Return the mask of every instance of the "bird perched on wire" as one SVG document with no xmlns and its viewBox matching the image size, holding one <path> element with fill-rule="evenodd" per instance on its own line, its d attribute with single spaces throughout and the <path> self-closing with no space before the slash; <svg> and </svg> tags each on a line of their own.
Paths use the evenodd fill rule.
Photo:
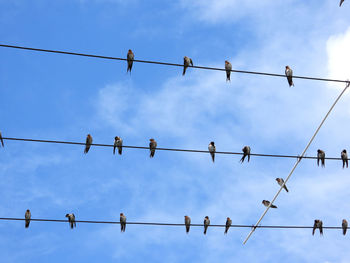
<svg viewBox="0 0 350 263">
<path fill-rule="evenodd" d="M 113 154 L 115 154 L 116 147 L 117 149 L 118 147 L 118 154 L 121 155 L 122 153 L 122 147 L 123 141 L 120 137 L 116 136 L 115 139 L 113 149 Z"/>
<path fill-rule="evenodd" d="M 153 158 L 154 156 L 157 145 L 157 142 L 152 138 L 151 137 L 149 145 L 150 151 L 150 158 Z"/>
<path fill-rule="evenodd" d="M 288 83 L 290 87 L 293 86 L 294 86 L 293 79 L 292 80 L 293 74 L 293 73 L 292 69 L 288 66 L 286 66 L 285 72 L 286 78 L 287 76 Z"/>
<path fill-rule="evenodd" d="M 229 229 L 232 224 L 232 220 L 228 217 L 227 218 L 225 227 L 225 231 L 224 234 L 228 234 L 227 233 Z"/>
<path fill-rule="evenodd" d="M 324 167 L 325 167 L 325 152 L 322 150 L 318 149 L 317 152 L 317 164 L 319 167 L 320 160 L 321 162 L 321 166 Z"/>
<path fill-rule="evenodd" d="M 93 139 L 91 135 L 89 134 L 88 133 L 86 140 L 85 146 L 84 153 L 87 154 L 90 148 L 93 141 Z"/>
<path fill-rule="evenodd" d="M 232 69 L 232 65 L 229 61 L 225 61 L 226 78 L 226 81 L 230 81 L 230 77 Z"/>
<path fill-rule="evenodd" d="M 131 73 L 132 68 L 134 59 L 134 54 L 131 49 L 129 49 L 127 55 L 127 72 L 131 71 L 130 72 L 131 75 Z"/>
<path fill-rule="evenodd" d="M 126 216 L 122 213 L 120 213 L 120 220 L 121 232 L 125 232 L 126 226 Z"/>
<path fill-rule="evenodd" d="M 250 157 L 251 149 L 249 146 L 245 146 L 242 148 L 243 154 L 243 155 L 241 159 L 240 160 L 241 163 L 243 163 L 246 157 L 248 157 L 247 159 L 248 163 L 250 161 Z"/>
<path fill-rule="evenodd" d="M 318 228 L 320 232 L 320 235 L 323 235 L 323 222 L 320 220 L 316 219 L 315 221 L 314 219 L 314 222 L 312 234 L 313 235 L 315 234 L 315 230 Z"/>
<path fill-rule="evenodd" d="M 348 226 L 348 224 L 347 220 L 343 219 L 342 222 L 342 229 L 343 235 L 346 235 L 347 230 Z"/>
<path fill-rule="evenodd" d="M 186 56 L 184 57 L 184 61 L 183 74 L 181 75 L 185 75 L 186 71 L 186 70 L 190 65 L 193 66 L 193 64 L 192 59 Z"/>
<path fill-rule="evenodd" d="M 276 178 L 277 183 L 281 186 L 283 185 L 284 181 L 284 179 L 282 178 Z M 287 192 L 289 192 L 285 184 L 283 187 L 286 191 Z"/>
<path fill-rule="evenodd" d="M 341 153 L 341 157 L 343 165 L 343 169 L 345 166 L 345 164 L 347 169 L 348 167 L 348 157 L 346 149 L 344 149 Z"/>
<path fill-rule="evenodd" d="M 3 137 L 2 136 L 1 131 L 0 134 L 0 139 L 2 147 L 4 147 Z"/>
<path fill-rule="evenodd" d="M 31 213 L 29 209 L 27 209 L 25 213 L 25 228 L 28 228 L 30 223 L 31 217 Z"/>
<path fill-rule="evenodd" d="M 70 225 L 71 229 L 72 229 L 77 226 L 76 225 L 75 217 L 74 213 L 70 213 L 72 214 L 66 214 L 65 218 L 66 216 L 68 219 L 68 221 Z"/>
<path fill-rule="evenodd" d="M 212 158 L 212 161 L 215 162 L 215 157 L 216 147 L 214 142 L 213 141 L 209 143 L 208 148 L 209 151 Z"/>
<path fill-rule="evenodd" d="M 205 236 L 207 231 L 209 224 L 210 226 L 210 220 L 208 216 L 206 216 L 204 220 L 204 234 Z"/>
<path fill-rule="evenodd" d="M 340 0 L 339 7 L 341 7 L 344 1 L 345 0 Z"/>
<path fill-rule="evenodd" d="M 186 215 L 185 217 L 184 215 L 184 221 L 186 229 L 186 233 L 189 233 L 190 229 L 191 219 L 190 217 Z"/>
<path fill-rule="evenodd" d="M 263 200 L 262 203 L 265 207 L 268 207 L 270 205 L 270 201 L 266 200 Z M 272 204 L 271 205 L 270 207 L 272 208 L 276 208 L 278 207 Z"/>
</svg>

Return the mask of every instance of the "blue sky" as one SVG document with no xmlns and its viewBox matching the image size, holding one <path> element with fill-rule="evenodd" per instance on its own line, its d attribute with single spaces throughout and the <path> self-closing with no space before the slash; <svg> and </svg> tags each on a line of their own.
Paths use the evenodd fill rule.
<svg viewBox="0 0 350 263">
<path fill-rule="evenodd" d="M 230 83 L 225 83 L 225 73 L 190 69 L 183 78 L 181 68 L 135 63 L 131 76 L 126 73 L 126 62 L 113 61 L 0 48 L 1 131 L 3 136 L 78 141 L 84 142 L 87 134 L 92 134 L 95 143 L 113 144 L 114 136 L 121 136 L 126 145 L 147 145 L 149 138 L 156 138 L 159 147 L 174 147 L 206 150 L 209 141 L 215 141 L 218 151 L 237 151 L 249 144 L 255 153 L 300 154 L 319 123 L 344 85 L 295 79 L 295 87 L 289 88 L 286 79 L 248 75 L 232 74 Z M 283 73 L 285 65 L 291 65 L 295 75 L 303 75 L 346 79 L 350 78 L 350 32 L 349 1 L 339 8 L 338 1 L 274 1 L 199 0 L 189 1 L 92 0 L 50 1 L 0 0 L 0 43 L 124 57 L 131 47 L 137 59 L 154 60 L 182 63 L 184 55 L 191 57 L 195 65 L 222 67 L 228 58 L 235 69 Z M 157 152 L 151 160 L 148 151 L 124 149 L 122 156 L 113 156 L 112 149 L 93 147 L 86 156 L 80 146 L 26 143 L 5 141 L 5 148 L 0 148 L 0 217 L 24 217 L 25 209 L 30 209 L 34 218 L 64 218 L 65 213 L 74 212 L 78 220 L 119 220 L 119 213 L 123 211 L 129 221 L 138 221 L 183 223 L 183 215 L 189 215 L 194 223 L 201 223 L 207 214 L 213 224 L 224 224 L 228 215 L 235 224 L 254 224 L 264 210 L 260 200 L 272 198 L 278 189 L 275 177 L 286 177 L 295 160 L 252 157 L 250 163 L 239 164 L 239 156 L 218 156 L 214 165 L 208 154 Z M 67 224 L 32 222 L 29 229 L 24 229 L 24 222 L 1 222 L 0 226 L 0 246 L 1 262 L 94 262 L 98 261 L 155 262 L 348 262 L 348 236 L 343 237 L 340 231 L 325 230 L 324 237 L 312 236 L 310 230 L 257 230 L 246 246 L 241 245 L 249 229 L 231 229 L 225 237 L 221 228 L 210 228 L 204 237 L 201 228 L 193 227 L 187 236 L 183 227 L 128 226 L 122 235 L 118 225 L 79 224 L 72 232 Z M 288 183 L 289 194 L 282 192 L 276 202 L 278 210 L 269 211 L 262 224 L 311 225 L 316 218 L 322 219 L 325 225 L 340 225 L 343 218 L 348 218 L 350 209 L 348 187 L 350 183 L 349 170 L 342 170 L 340 161 L 327 161 L 325 169 L 318 168 L 314 160 L 304 160 Z M 349 94 L 346 92 L 306 154 L 315 155 L 318 148 L 325 150 L 327 156 L 340 156 L 341 150 L 350 146 L 349 129 Z"/>
</svg>

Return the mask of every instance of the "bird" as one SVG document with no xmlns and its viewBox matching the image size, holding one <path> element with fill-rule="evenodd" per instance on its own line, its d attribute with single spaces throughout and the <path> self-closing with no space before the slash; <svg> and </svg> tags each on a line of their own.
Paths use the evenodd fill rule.
<svg viewBox="0 0 350 263">
<path fill-rule="evenodd" d="M 131 49 L 129 49 L 127 55 L 127 72 L 131 71 L 130 72 L 131 75 L 131 72 L 133 64 L 134 58 L 134 54 Z"/>
<path fill-rule="evenodd" d="M 87 154 L 90 148 L 93 141 L 92 136 L 89 134 L 88 134 L 86 139 L 85 150 L 84 148 L 84 153 Z"/>
<path fill-rule="evenodd" d="M 270 205 L 270 201 L 266 200 L 264 200 L 263 199 L 262 204 L 267 207 Z M 276 208 L 278 207 L 272 204 L 271 205 L 270 207 L 272 208 Z"/>
<path fill-rule="evenodd" d="M 118 147 L 118 154 L 121 155 L 122 153 L 122 147 L 123 141 L 120 137 L 116 136 L 115 139 L 113 149 L 113 154 L 115 154 L 116 147 L 117 149 Z"/>
<path fill-rule="evenodd" d="M 189 233 L 190 229 L 191 219 L 190 217 L 186 215 L 185 217 L 184 215 L 184 220 L 186 228 L 186 233 Z"/>
<path fill-rule="evenodd" d="M 280 186 L 282 186 L 284 182 L 284 179 L 282 178 L 276 178 L 276 180 Z M 286 191 L 287 192 L 289 192 L 285 184 L 283 187 Z"/>
<path fill-rule="evenodd" d="M 208 216 L 206 216 L 204 220 L 204 235 L 206 235 L 207 229 L 210 224 L 210 220 Z"/>
<path fill-rule="evenodd" d="M 290 87 L 293 86 L 294 86 L 294 84 L 292 78 L 293 74 L 293 70 L 288 66 L 286 66 L 285 73 L 286 76 Z"/>
<path fill-rule="evenodd" d="M 242 163 L 243 163 L 246 157 L 247 155 L 248 157 L 247 161 L 249 162 L 250 160 L 250 156 L 251 148 L 249 146 L 245 146 L 242 148 L 243 154 L 243 155 L 240 161 Z"/>
<path fill-rule="evenodd" d="M 343 235 L 346 235 L 347 230 L 348 226 L 348 224 L 347 220 L 343 219 L 342 221 L 342 225 Z"/>
<path fill-rule="evenodd" d="M 30 223 L 31 215 L 31 213 L 29 209 L 27 209 L 25 213 L 25 228 L 28 228 Z"/>
<path fill-rule="evenodd" d="M 74 213 L 70 213 L 72 214 L 66 214 L 65 218 L 66 216 L 68 219 L 68 221 L 70 225 L 71 229 L 72 229 L 77 226 L 76 225 L 75 217 Z"/>
<path fill-rule="evenodd" d="M 232 221 L 228 216 L 226 222 L 225 230 L 224 234 L 228 234 L 227 233 L 229 229 L 232 224 Z"/>
<path fill-rule="evenodd" d="M 154 156 L 157 145 L 157 142 L 152 138 L 151 137 L 149 145 L 150 149 L 150 158 L 153 158 Z"/>
<path fill-rule="evenodd" d="M 314 219 L 314 222 L 312 234 L 313 235 L 315 234 L 315 230 L 318 228 L 319 228 L 320 234 L 321 235 L 323 235 L 323 222 L 320 220 L 316 219 L 315 221 Z"/>
<path fill-rule="evenodd" d="M 192 59 L 186 56 L 184 58 L 184 63 L 183 74 L 181 75 L 185 75 L 187 67 L 191 66 L 189 65 L 193 66 L 193 64 Z"/>
<path fill-rule="evenodd" d="M 0 139 L 2 147 L 4 147 L 3 137 L 2 136 L 1 131 L 0 134 Z"/>
<path fill-rule="evenodd" d="M 125 232 L 126 226 L 126 216 L 122 213 L 120 213 L 120 220 L 121 232 Z"/>
<path fill-rule="evenodd" d="M 345 0 L 340 0 L 339 8 L 340 7 L 341 7 L 344 1 Z"/>
<path fill-rule="evenodd" d="M 325 152 L 322 150 L 318 149 L 317 152 L 317 164 L 319 167 L 319 163 L 321 160 L 321 166 L 324 167 L 325 167 Z"/>
<path fill-rule="evenodd" d="M 346 149 L 344 149 L 341 153 L 341 157 L 343 164 L 343 169 L 345 166 L 345 164 L 347 169 L 348 167 L 348 157 Z"/>
<path fill-rule="evenodd" d="M 215 162 L 215 157 L 216 147 L 214 142 L 213 141 L 209 143 L 208 148 L 209 151 L 212 158 L 212 161 Z"/>
<path fill-rule="evenodd" d="M 225 61 L 226 78 L 226 81 L 230 81 L 230 77 L 232 68 L 232 64 L 228 61 Z"/>
</svg>

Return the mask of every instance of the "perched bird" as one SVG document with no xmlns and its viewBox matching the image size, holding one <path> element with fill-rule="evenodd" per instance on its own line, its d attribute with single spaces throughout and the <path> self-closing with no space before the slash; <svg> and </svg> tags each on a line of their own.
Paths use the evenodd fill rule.
<svg viewBox="0 0 350 263">
<path fill-rule="evenodd" d="M 215 161 L 215 157 L 216 147 L 214 142 L 213 141 L 209 143 L 208 148 L 209 151 L 212 158 L 213 163 Z"/>
<path fill-rule="evenodd" d="M 270 205 L 270 201 L 266 200 L 264 200 L 263 199 L 262 204 L 267 207 Z M 270 207 L 272 208 L 276 208 L 278 207 L 272 204 L 271 205 Z"/>
<path fill-rule="evenodd" d="M 345 164 L 347 169 L 348 167 L 348 158 L 347 151 L 344 149 L 341 153 L 341 157 L 343 164 L 343 169 L 345 166 Z"/>
<path fill-rule="evenodd" d="M 121 232 L 125 232 L 126 226 L 126 216 L 122 213 L 120 213 L 120 220 Z"/>
<path fill-rule="evenodd" d="M 325 152 L 322 150 L 318 149 L 317 152 L 317 164 L 319 167 L 319 163 L 321 160 L 321 166 L 324 167 L 325 167 Z"/>
<path fill-rule="evenodd" d="M 208 226 L 210 225 L 210 220 L 208 216 L 206 216 L 204 220 L 204 236 L 206 234 Z"/>
<path fill-rule="evenodd" d="M 345 0 L 340 0 L 340 2 L 339 6 L 341 7 L 344 1 Z"/>
<path fill-rule="evenodd" d="M 131 71 L 130 72 L 131 75 L 131 72 L 133 64 L 134 58 L 134 54 L 131 49 L 129 49 L 127 55 L 127 62 L 128 66 L 127 67 L 127 72 Z"/>
<path fill-rule="evenodd" d="M 230 81 L 230 77 L 232 68 L 232 64 L 228 61 L 225 61 L 226 78 L 226 81 Z"/>
<path fill-rule="evenodd" d="M 348 226 L 348 224 L 347 220 L 343 219 L 342 221 L 342 225 L 343 235 L 346 235 L 347 230 Z"/>
<path fill-rule="evenodd" d="M 293 73 L 292 69 L 288 66 L 286 66 L 285 73 L 286 76 L 290 87 L 293 86 L 294 86 L 293 80 L 292 79 Z"/>
<path fill-rule="evenodd" d="M 91 135 L 89 134 L 88 134 L 86 139 L 85 150 L 84 148 L 84 153 L 87 154 L 91 146 L 93 140 Z"/>
<path fill-rule="evenodd" d="M 240 161 L 242 163 L 243 163 L 247 155 L 248 157 L 248 163 L 250 160 L 250 156 L 251 148 L 249 146 L 245 146 L 242 148 L 243 154 L 243 155 Z"/>
<path fill-rule="evenodd" d="M 113 154 L 115 154 L 115 151 L 118 146 L 118 152 L 120 156 L 122 153 L 122 147 L 123 141 L 120 137 L 116 136 L 115 138 L 113 150 Z"/>
<path fill-rule="evenodd" d="M 280 186 L 282 186 L 284 182 L 284 179 L 282 178 L 276 178 L 276 180 Z M 287 191 L 285 192 L 289 192 L 285 184 L 283 188 Z"/>
<path fill-rule="evenodd" d="M 320 234 L 321 235 L 323 235 L 323 222 L 320 220 L 316 219 L 315 221 L 314 219 L 314 224 L 313 228 L 312 235 L 314 235 L 316 229 L 319 228 Z"/>
<path fill-rule="evenodd" d="M 193 66 L 193 64 L 192 59 L 186 56 L 184 58 L 184 63 L 183 74 L 181 75 L 185 75 L 187 67 L 191 66 L 189 65 Z"/>
<path fill-rule="evenodd" d="M 72 214 L 66 214 L 65 218 L 66 216 L 68 219 L 68 221 L 70 225 L 71 229 L 72 229 L 77 226 L 76 225 L 75 217 L 74 213 L 70 213 Z"/>
<path fill-rule="evenodd" d="M 157 142 L 152 138 L 151 137 L 149 145 L 150 149 L 150 157 L 153 158 L 154 156 L 157 145 Z"/>
<path fill-rule="evenodd" d="M 29 209 L 27 209 L 25 213 L 25 228 L 28 228 L 30 223 L 31 215 L 31 213 Z"/>
<path fill-rule="evenodd" d="M 228 216 L 226 222 L 225 230 L 224 234 L 228 234 L 227 233 L 229 229 L 232 224 L 232 221 Z"/>
<path fill-rule="evenodd" d="M 3 137 L 2 136 L 1 131 L 0 134 L 0 139 L 2 147 L 4 147 Z"/>
<path fill-rule="evenodd" d="M 184 220 L 186 228 L 186 233 L 189 233 L 190 229 L 191 220 L 189 216 L 184 216 Z"/>
</svg>

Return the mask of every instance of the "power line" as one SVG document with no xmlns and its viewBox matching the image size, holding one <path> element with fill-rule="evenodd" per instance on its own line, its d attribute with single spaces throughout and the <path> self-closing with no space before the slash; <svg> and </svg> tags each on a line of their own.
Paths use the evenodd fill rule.
<svg viewBox="0 0 350 263">
<path fill-rule="evenodd" d="M 314 226 L 307 226 L 285 225 L 261 225 L 255 227 L 258 228 L 281 229 L 312 229 Z M 126 224 L 133 225 L 140 225 L 161 226 L 185 226 L 185 223 L 171 223 L 149 222 L 126 222 Z M 120 221 L 107 221 L 85 220 L 75 220 L 76 223 L 100 224 L 120 224 Z M 45 222 L 67 223 L 69 221 L 66 219 L 30 219 L 30 221 Z M 254 228 L 254 225 L 238 224 L 232 224 L 229 228 Z M 25 221 L 25 218 L 4 218 L 3 216 L 0 220 L 7 221 Z M 342 229 L 342 227 L 334 226 L 323 226 L 323 229 Z M 226 227 L 226 224 L 212 224 L 208 227 Z M 203 227 L 205 224 L 190 224 L 190 226 L 197 227 Z"/>
<path fill-rule="evenodd" d="M 56 50 L 42 49 L 29 47 L 19 46 L 14 45 L 0 44 L 0 47 L 12 48 L 26 50 L 42 52 L 61 54 L 80 56 L 95 58 L 106 59 L 112 60 L 127 61 L 127 59 L 125 58 L 107 56 L 90 54 L 81 53 L 65 51 Z M 240 70 L 236 70 L 234 69 L 230 72 L 248 74 L 261 75 L 277 77 L 281 77 L 285 78 L 286 76 L 282 74 L 271 73 L 252 71 Z M 330 79 L 314 77 L 300 76 L 293 76 L 293 78 L 322 81 L 333 82 L 347 83 L 350 81 L 346 80 Z M 174 66 L 183 67 L 183 64 L 155 61 L 144 60 L 140 60 L 134 59 L 134 62 L 163 65 L 170 66 Z M 220 71 L 227 71 L 223 68 L 219 68 L 202 66 L 191 66 L 189 67 L 200 69 Z"/>
<path fill-rule="evenodd" d="M 321 122 L 311 138 L 301 155 L 302 158 L 306 152 L 316 136 L 326 120 L 329 115 L 332 111 L 335 106 L 347 89 L 349 87 L 350 83 L 347 83 L 346 87 L 343 90 L 338 96 Z M 280 188 L 273 198 L 272 200 L 263 213 L 255 225 L 256 226 L 258 226 L 264 217 L 275 200 L 276 200 L 283 188 L 286 184 L 291 176 L 294 172 L 300 162 L 301 159 L 297 159 L 297 160 L 289 174 L 286 178 L 284 182 L 282 184 Z M 250 232 L 242 244 L 246 244 L 250 237 L 254 232 L 255 230 L 255 226 Z"/>
<path fill-rule="evenodd" d="M 63 141 L 53 140 L 31 139 L 23 138 L 19 138 L 3 137 L 3 140 L 21 141 L 30 142 L 34 142 L 49 143 L 58 144 L 81 145 L 85 145 L 85 143 L 81 142 Z M 287 155 L 273 154 L 269 154 L 251 153 L 250 156 L 265 157 L 285 158 L 304 159 L 318 159 L 314 156 L 304 156 L 302 157 L 298 155 Z M 156 148 L 157 151 L 167 151 L 182 152 L 205 153 L 209 153 L 209 151 L 207 150 L 182 149 L 178 148 Z M 244 153 L 240 152 L 217 151 L 216 150 L 216 154 L 237 155 L 241 155 Z M 143 146 L 137 146 L 123 145 L 122 148 L 138 149 L 142 149 L 149 150 L 149 147 Z M 91 144 L 91 146 L 106 147 L 115 147 L 111 144 Z M 343 160 L 339 157 L 325 157 L 325 159 L 330 160 Z"/>
</svg>

